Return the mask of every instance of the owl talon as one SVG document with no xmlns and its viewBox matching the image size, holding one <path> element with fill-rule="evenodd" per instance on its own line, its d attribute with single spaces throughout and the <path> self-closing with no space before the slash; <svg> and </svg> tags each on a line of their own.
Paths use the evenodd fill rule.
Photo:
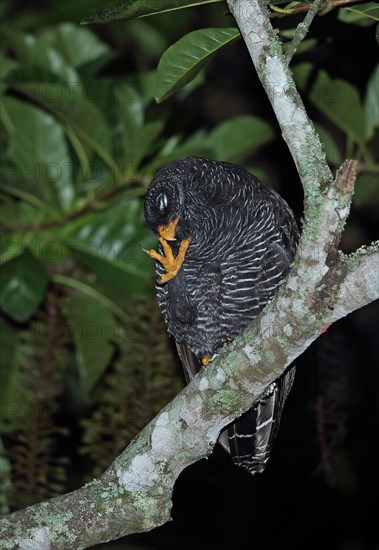
<svg viewBox="0 0 379 550">
<path fill-rule="evenodd" d="M 206 366 L 218 356 L 218 354 L 213 354 L 212 356 L 206 355 L 202 355 L 200 359 L 203 366 Z"/>
<path fill-rule="evenodd" d="M 163 237 L 159 236 L 159 240 L 162 246 L 164 252 L 164 256 L 153 250 L 142 250 L 155 260 L 160 262 L 166 271 L 157 281 L 158 284 L 164 284 L 176 276 L 185 258 L 185 255 L 191 241 L 191 236 L 181 241 L 178 254 L 174 257 L 171 247 Z"/>
</svg>

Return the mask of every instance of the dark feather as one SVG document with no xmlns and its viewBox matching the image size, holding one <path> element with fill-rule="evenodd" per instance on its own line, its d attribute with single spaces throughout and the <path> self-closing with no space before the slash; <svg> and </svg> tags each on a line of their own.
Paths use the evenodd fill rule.
<svg viewBox="0 0 379 550">
<path fill-rule="evenodd" d="M 145 200 L 145 215 L 148 225 L 156 232 L 159 224 L 166 224 L 174 217 L 179 219 L 176 229 L 177 240 L 170 243 L 175 256 L 182 239 L 192 235 L 192 240 L 179 273 L 165 285 L 157 285 L 157 299 L 170 333 L 175 339 L 187 381 L 198 371 L 202 354 L 212 356 L 233 339 L 254 319 L 272 297 L 287 274 L 294 256 L 298 238 L 298 230 L 291 211 L 283 199 L 247 171 L 237 166 L 201 158 L 187 158 L 170 164 L 159 170 L 149 187 Z M 268 388 L 264 397 L 221 434 L 219 441 L 230 453 L 235 463 L 245 468 L 251 473 L 263 471 L 269 456 L 284 404 L 293 382 L 294 368 Z M 157 261 L 157 276 L 165 271 Z M 162 194 L 168 207 L 162 209 Z"/>
</svg>

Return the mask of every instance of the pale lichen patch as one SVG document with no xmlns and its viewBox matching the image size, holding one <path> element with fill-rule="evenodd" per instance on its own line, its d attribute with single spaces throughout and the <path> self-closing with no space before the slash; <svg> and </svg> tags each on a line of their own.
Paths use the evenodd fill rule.
<svg viewBox="0 0 379 550">
<path fill-rule="evenodd" d="M 226 377 L 225 374 L 224 370 L 218 367 L 216 375 L 216 379 L 220 381 L 222 383 L 224 382 Z"/>
<path fill-rule="evenodd" d="M 336 208 L 338 214 L 340 218 L 340 219 L 344 220 L 346 219 L 348 215 L 350 210 L 350 206 L 349 205 L 341 208 Z"/>
<path fill-rule="evenodd" d="M 208 389 L 209 387 L 209 383 L 206 377 L 203 376 L 200 380 L 198 386 L 199 391 L 204 391 Z"/>
<path fill-rule="evenodd" d="M 187 425 L 191 425 L 195 423 L 199 422 L 199 413 L 202 409 L 202 400 L 201 396 L 197 394 L 190 401 L 186 400 L 183 404 L 181 408 L 181 419 L 185 421 Z"/>
<path fill-rule="evenodd" d="M 152 486 L 159 480 L 160 475 L 153 460 L 147 453 L 135 455 L 128 469 L 124 469 L 120 468 L 116 470 L 116 475 L 121 486 L 128 491 L 135 492 L 146 488 L 147 487 Z"/>
<path fill-rule="evenodd" d="M 153 452 L 160 456 L 170 456 L 181 445 L 181 437 L 177 436 L 180 434 L 180 430 L 173 429 L 176 423 L 171 421 L 168 412 L 162 412 L 157 419 L 151 437 L 151 444 Z"/>
<path fill-rule="evenodd" d="M 292 335 L 292 326 L 289 324 L 287 324 L 283 327 L 283 331 L 285 335 L 289 337 L 290 336 Z"/>
<path fill-rule="evenodd" d="M 261 356 L 258 351 L 248 344 L 246 344 L 242 349 L 242 350 L 248 358 L 251 363 L 257 363 L 261 360 Z"/>
<path fill-rule="evenodd" d="M 32 538 L 25 538 L 20 540 L 19 545 L 20 550 L 51 550 L 50 533 L 48 527 L 43 527 L 41 528 L 36 528 L 32 530 Z"/>
</svg>

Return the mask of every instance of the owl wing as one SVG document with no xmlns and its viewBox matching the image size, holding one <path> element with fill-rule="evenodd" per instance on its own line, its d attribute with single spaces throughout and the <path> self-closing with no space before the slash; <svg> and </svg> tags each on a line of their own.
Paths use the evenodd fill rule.
<svg viewBox="0 0 379 550">
<path fill-rule="evenodd" d="M 246 247 L 236 252 L 232 251 L 222 266 L 224 304 L 229 308 L 222 313 L 229 322 L 229 327 L 234 331 L 240 333 L 245 327 L 263 308 L 276 292 L 280 282 L 288 272 L 295 250 L 298 236 L 297 228 L 290 211 L 286 211 L 277 196 L 269 194 L 268 199 L 273 202 L 267 212 L 267 205 L 262 211 L 262 219 L 266 220 L 265 230 L 260 236 L 256 233 L 246 236 Z M 270 385 L 264 395 L 243 415 L 227 428 L 221 437 L 224 446 L 230 453 L 235 464 L 241 466 L 252 474 L 261 472 L 265 469 L 279 425 L 284 405 L 292 386 L 296 370 L 292 366 L 284 375 Z M 233 328 L 233 316 L 235 320 Z"/>
<path fill-rule="evenodd" d="M 200 362 L 194 353 L 190 350 L 186 344 L 182 343 L 177 343 L 176 341 L 176 346 L 179 357 L 181 361 L 186 381 L 187 385 L 199 370 L 201 366 Z"/>
</svg>

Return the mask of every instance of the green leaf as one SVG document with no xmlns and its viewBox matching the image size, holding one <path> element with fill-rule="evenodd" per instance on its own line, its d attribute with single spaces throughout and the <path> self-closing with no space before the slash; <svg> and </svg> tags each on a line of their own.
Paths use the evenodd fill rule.
<svg viewBox="0 0 379 550">
<path fill-rule="evenodd" d="M 293 68 L 293 75 L 296 85 L 300 91 L 304 91 L 308 82 L 310 75 L 314 69 L 314 65 L 311 63 L 305 62 L 297 65 Z"/>
<path fill-rule="evenodd" d="M 142 99 L 144 107 L 147 107 L 154 99 L 154 89 L 156 77 L 156 71 L 145 71 L 139 72 L 127 78 L 127 83 L 136 89 L 137 89 Z"/>
<path fill-rule="evenodd" d="M 82 141 L 98 154 L 103 161 L 113 169 L 113 162 L 110 156 L 111 146 L 111 142 L 109 130 L 107 123 L 103 115 L 96 105 L 86 97 L 81 86 L 66 86 L 62 84 L 55 84 L 52 91 L 50 84 L 35 82 L 15 85 L 13 87 L 34 101 L 38 102 L 55 115 L 63 124 L 71 127 Z"/>
<path fill-rule="evenodd" d="M 132 293 L 141 288 L 152 275 L 153 264 L 148 256 L 141 251 L 141 247 L 146 248 L 156 245 L 156 238 L 145 226 L 142 201 L 137 199 L 120 202 L 115 206 L 103 212 L 95 214 L 91 213 L 76 220 L 66 227 L 62 235 L 62 239 L 71 250 L 75 258 L 81 263 L 93 271 L 97 277 L 97 281 L 110 289 L 123 298 L 129 297 Z"/>
<path fill-rule="evenodd" d="M 379 203 L 379 179 L 377 174 L 358 174 L 353 199 L 353 204 L 358 207 L 362 207 L 368 204 L 375 204 Z"/>
<path fill-rule="evenodd" d="M 1 80 L 6 77 L 6 75 L 15 69 L 18 65 L 18 63 L 12 59 L 11 59 L 7 57 L 2 54 L 0 54 L 0 78 Z"/>
<path fill-rule="evenodd" d="M 44 296 L 47 286 L 49 278 L 48 274 L 43 264 L 34 258 L 28 251 L 6 262 L 0 266 L 0 306 L 1 310 L 17 322 L 25 322 L 35 313 Z"/>
<path fill-rule="evenodd" d="M 9 156 L 16 166 L 20 182 L 26 184 L 37 195 L 44 197 L 47 202 L 59 204 L 64 211 L 69 210 L 74 196 L 74 188 L 71 182 L 71 163 L 63 128 L 51 115 L 32 105 L 7 96 L 5 106 L 13 126 L 19 130 L 10 137 Z"/>
<path fill-rule="evenodd" d="M 339 20 L 349 24 L 356 24 L 362 26 L 369 26 L 379 21 L 379 6 L 377 2 L 370 2 L 368 3 L 356 5 L 352 7 L 345 7 L 341 8 L 338 12 L 338 18 Z"/>
<path fill-rule="evenodd" d="M 379 63 L 374 70 L 369 80 L 367 87 L 364 101 L 365 121 L 365 136 L 368 141 L 373 137 L 375 128 L 379 127 Z"/>
<path fill-rule="evenodd" d="M 342 154 L 337 145 L 334 138 L 328 130 L 318 124 L 315 124 L 315 128 L 325 149 L 326 157 L 328 162 L 336 166 L 340 166 L 343 162 L 343 158 Z"/>
<path fill-rule="evenodd" d="M 215 128 L 210 134 L 206 141 L 206 145 L 214 150 L 214 157 L 216 160 L 237 162 L 245 158 L 255 152 L 258 148 L 272 140 L 274 136 L 273 130 L 268 123 L 256 117 L 247 115 L 241 115 L 225 121 Z"/>
<path fill-rule="evenodd" d="M 347 82 L 339 79 L 334 80 L 329 77 L 326 72 L 320 71 L 317 79 L 311 91 L 310 96 L 311 101 L 338 127 L 355 143 L 360 147 L 364 149 L 364 135 L 365 131 L 364 124 L 365 119 L 363 109 L 357 89 Z"/>
<path fill-rule="evenodd" d="M 30 240 L 30 235 L 27 235 L 23 232 L 19 232 L 19 228 L 36 225 L 47 220 L 60 220 L 60 216 L 56 217 L 54 212 L 40 211 L 37 206 L 19 198 L 21 197 L 10 196 L 3 190 L 15 191 L 17 188 L 0 184 L 1 220 L 4 229 L 4 233 L 0 238 L 1 253 L 0 264 L 8 260 L 12 257 L 18 255 L 23 241 L 28 244 Z M 33 199 L 40 200 L 33 195 Z M 43 202 L 44 206 L 50 207 Z"/>
<path fill-rule="evenodd" d="M 19 373 L 18 348 L 19 347 L 18 336 L 18 331 L 7 321 L 2 317 L 0 317 L 0 341 L 1 345 L 0 362 L 0 404 L 2 413 L 0 417 L 0 432 L 4 433 L 10 431 L 16 427 L 19 420 L 21 400 Z"/>
<path fill-rule="evenodd" d="M 79 373 L 85 394 L 88 396 L 92 391 L 101 378 L 109 364 L 115 349 L 113 343 L 117 335 L 116 330 L 116 326 L 112 315 L 100 304 L 91 298 L 84 296 L 75 296 L 67 299 L 62 306 L 64 313 L 68 316 L 74 337 Z"/>
<path fill-rule="evenodd" d="M 9 73 L 6 78 L 4 84 L 8 86 L 15 84 L 20 84 L 30 82 L 34 83 L 35 82 L 63 83 L 61 78 L 50 70 L 38 65 L 28 64 L 19 64 L 16 68 Z"/>
<path fill-rule="evenodd" d="M 211 28 L 207 29 L 202 29 L 189 33 L 174 44 L 164 53 L 160 61 L 157 69 L 155 87 L 155 97 L 157 102 L 160 103 L 180 89 L 194 78 L 215 53 L 224 46 L 240 38 L 240 33 L 238 28 Z"/>
<path fill-rule="evenodd" d="M 61 53 L 38 37 L 8 28 L 2 30 L 6 40 L 20 62 L 27 65 L 35 65 L 43 67 L 51 71 L 58 76 L 65 82 L 75 82 L 79 81 L 77 73 L 71 64 L 66 61 Z"/>
<path fill-rule="evenodd" d="M 168 38 L 163 31 L 150 23 L 143 20 L 139 20 L 137 25 L 128 25 L 128 39 L 134 46 L 138 52 L 137 57 L 138 60 L 151 59 L 159 59 L 159 58 L 169 46 Z M 137 62 L 139 66 L 144 65 L 145 64 L 138 61 Z M 124 42 L 124 37 L 121 38 Z"/>
<path fill-rule="evenodd" d="M 38 36 L 38 43 L 55 48 L 71 66 L 78 67 L 86 63 L 94 60 L 109 52 L 110 48 L 100 40 L 94 33 L 87 29 L 68 22 L 59 25 L 41 32 Z"/>
<path fill-rule="evenodd" d="M 179 100 L 183 100 L 185 98 L 197 88 L 204 84 L 205 80 L 205 70 L 201 70 L 193 79 L 178 92 L 178 96 Z"/>
<path fill-rule="evenodd" d="M 142 98 L 136 88 L 130 84 L 124 83 L 116 87 L 116 101 L 121 108 L 122 116 L 126 122 L 127 128 L 131 130 L 142 127 L 144 120 L 144 107 Z"/>
<path fill-rule="evenodd" d="M 214 150 L 211 146 L 207 144 L 207 135 L 204 130 L 200 130 L 183 143 L 180 143 L 180 136 L 173 136 L 165 142 L 164 146 L 156 157 L 140 170 L 144 174 L 152 175 L 157 170 L 168 163 L 185 157 L 191 156 L 214 157 Z"/>
<path fill-rule="evenodd" d="M 82 20 L 82 24 L 99 23 L 143 17 L 159 13 L 171 11 L 220 1 L 221 0 L 155 0 L 152 2 L 149 0 L 125 0 L 122 2 L 118 2 L 108 7 L 102 11 L 96 12 Z"/>
<path fill-rule="evenodd" d="M 129 172 L 137 169 L 143 159 L 149 151 L 151 147 L 162 131 L 164 125 L 163 121 L 149 122 L 141 128 L 130 129 L 127 136 L 126 152 L 129 163 Z"/>
</svg>

